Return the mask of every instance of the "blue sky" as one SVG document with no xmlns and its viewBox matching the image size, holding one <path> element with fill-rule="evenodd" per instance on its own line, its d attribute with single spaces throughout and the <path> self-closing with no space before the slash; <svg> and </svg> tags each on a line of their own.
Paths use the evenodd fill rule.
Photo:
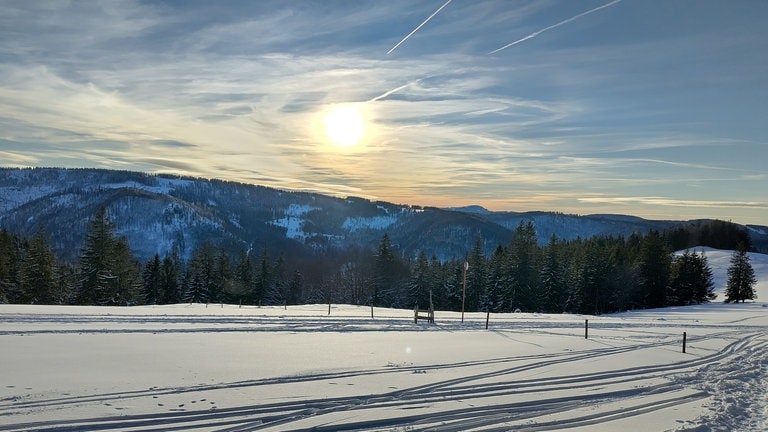
<svg viewBox="0 0 768 432">
<path fill-rule="evenodd" d="M 2 1 L 0 16 L 0 166 L 97 167 L 184 174 L 419 205 L 454 206 L 478 204 L 494 210 L 551 210 L 577 214 L 620 213 L 660 219 L 716 218 L 767 225 L 768 195 L 768 2 L 761 0 L 634 0 L 612 1 L 573 0 L 331 1 L 49 1 Z M 344 148 L 331 144 L 323 131 L 323 115 L 337 106 L 354 106 L 364 118 L 365 135 L 360 143 Z"/>
</svg>

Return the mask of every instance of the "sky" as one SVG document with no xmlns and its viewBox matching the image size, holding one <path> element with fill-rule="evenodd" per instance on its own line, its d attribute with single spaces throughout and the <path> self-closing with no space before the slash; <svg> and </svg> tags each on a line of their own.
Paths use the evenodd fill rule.
<svg viewBox="0 0 768 432">
<path fill-rule="evenodd" d="M 452 207 L 476 204 L 492 210 L 520 211 L 543 210 L 577 214 L 620 213 L 655 219 L 715 218 L 768 226 L 768 2 L 761 0 L 649 0 L 225 1 L 0 1 L 0 166 L 92 167 L 198 176 L 343 196 L 357 196 L 403 204 Z M 338 145 L 326 136 L 325 115 L 341 107 L 358 113 L 360 142 Z"/>
</svg>

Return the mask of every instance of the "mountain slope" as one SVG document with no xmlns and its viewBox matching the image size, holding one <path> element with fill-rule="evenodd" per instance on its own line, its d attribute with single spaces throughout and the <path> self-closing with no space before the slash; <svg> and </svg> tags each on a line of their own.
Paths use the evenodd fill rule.
<svg viewBox="0 0 768 432">
<path fill-rule="evenodd" d="M 374 248 L 385 233 L 389 234 L 392 245 L 408 256 L 416 256 L 421 250 L 442 260 L 464 257 L 477 239 L 482 239 L 487 254 L 497 246 L 508 244 L 515 228 L 522 220 L 535 223 L 540 242 L 545 243 L 552 234 L 564 239 L 602 235 L 626 236 L 632 233 L 672 227 L 680 222 L 651 221 L 629 216 L 609 215 L 578 216 L 543 212 L 492 212 L 476 206 L 459 209 L 445 209 L 400 205 L 352 197 L 340 198 L 311 193 L 283 191 L 265 187 L 215 180 L 110 170 L 37 168 L 31 169 L 0 168 L 0 227 L 29 237 L 41 229 L 49 234 L 52 245 L 61 258 L 74 260 L 79 253 L 90 218 L 100 206 L 106 207 L 119 235 L 125 235 L 138 258 L 146 260 L 158 252 L 161 256 L 176 251 L 185 259 L 203 242 L 208 241 L 232 252 L 240 249 L 305 256 L 353 247 Z M 753 237 L 763 235 L 768 239 L 768 227 L 750 227 Z"/>
</svg>

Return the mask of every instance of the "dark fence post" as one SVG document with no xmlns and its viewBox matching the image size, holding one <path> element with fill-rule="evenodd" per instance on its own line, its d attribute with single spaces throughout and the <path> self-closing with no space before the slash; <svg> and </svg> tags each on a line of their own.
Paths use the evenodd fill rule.
<svg viewBox="0 0 768 432">
<path fill-rule="evenodd" d="M 682 353 L 686 353 L 686 347 L 687 337 L 687 333 L 685 332 L 683 332 L 683 338 Z"/>
<path fill-rule="evenodd" d="M 584 335 L 585 339 L 588 339 L 588 319 L 586 319 L 585 322 L 585 331 Z"/>
<path fill-rule="evenodd" d="M 489 327 L 489 322 L 490 312 L 488 308 L 487 312 L 486 323 L 485 329 L 487 330 Z"/>
</svg>

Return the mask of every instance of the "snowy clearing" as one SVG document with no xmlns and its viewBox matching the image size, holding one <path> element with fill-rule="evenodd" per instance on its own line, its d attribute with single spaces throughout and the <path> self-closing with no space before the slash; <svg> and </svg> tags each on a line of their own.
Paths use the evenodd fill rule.
<svg viewBox="0 0 768 432">
<path fill-rule="evenodd" d="M 122 308 L 0 305 L 0 431 L 214 431 L 351 430 L 396 431 L 614 430 L 761 431 L 768 429 L 768 311 L 767 273 L 753 260 L 758 278 L 759 303 L 714 304 L 598 316 L 531 314 L 491 314 L 489 330 L 485 330 L 485 313 L 467 313 L 463 324 L 458 313 L 437 311 L 435 325 L 413 322 L 413 311 L 381 309 L 357 306 L 323 305 L 260 308 L 201 304 Z M 682 352 L 683 331 L 687 337 L 686 353 Z M 590 326 L 585 340 L 585 320 Z"/>
</svg>

